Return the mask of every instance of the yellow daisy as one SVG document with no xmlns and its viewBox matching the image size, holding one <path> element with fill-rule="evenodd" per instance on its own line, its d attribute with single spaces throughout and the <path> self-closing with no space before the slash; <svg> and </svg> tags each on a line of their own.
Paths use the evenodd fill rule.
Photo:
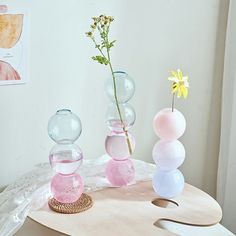
<svg viewBox="0 0 236 236">
<path fill-rule="evenodd" d="M 172 87 L 172 92 L 173 94 L 177 94 L 177 96 L 179 99 L 182 95 L 185 99 L 188 95 L 188 89 L 189 87 L 188 76 L 183 76 L 183 74 L 181 70 L 179 69 L 176 71 L 171 71 L 171 76 L 167 79 L 173 82 Z"/>
</svg>

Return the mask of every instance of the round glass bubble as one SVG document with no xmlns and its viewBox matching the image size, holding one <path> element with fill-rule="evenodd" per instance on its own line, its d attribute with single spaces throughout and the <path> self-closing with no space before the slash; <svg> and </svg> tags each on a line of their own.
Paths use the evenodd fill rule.
<svg viewBox="0 0 236 236">
<path fill-rule="evenodd" d="M 51 185 L 51 191 L 54 198 L 58 201 L 62 203 L 72 203 L 78 200 L 80 197 L 84 190 L 84 184 L 82 179 L 80 175 L 79 174 L 65 175 L 57 174 L 52 178 Z"/>
<path fill-rule="evenodd" d="M 119 104 L 119 106 L 121 114 L 123 120 L 123 124 L 120 120 L 120 118 L 118 110 L 116 104 L 112 103 L 110 103 L 107 110 L 106 115 L 106 122 L 110 130 L 116 133 L 120 133 L 124 132 L 123 129 L 124 127 L 126 131 L 128 129 L 134 124 L 136 117 L 136 115 L 134 110 L 132 106 L 128 104 Z"/>
<path fill-rule="evenodd" d="M 185 149 L 183 145 L 180 141 L 176 140 L 171 141 L 167 141 L 159 140 L 155 145 L 152 153 L 153 159 L 157 166 L 162 170 L 173 170 L 179 167 L 183 162 L 185 158 Z"/>
<path fill-rule="evenodd" d="M 182 136 L 185 130 L 186 126 L 186 121 L 182 113 L 175 109 L 174 109 L 173 113 L 171 109 L 171 108 L 167 108 L 158 112 L 154 118 L 153 123 L 154 130 L 158 137 L 159 137 L 164 140 L 172 140 L 177 139 Z"/>
<path fill-rule="evenodd" d="M 116 85 L 117 98 L 119 103 L 125 103 L 129 101 L 132 97 L 134 95 L 135 89 L 135 84 L 133 80 L 127 73 L 120 71 L 119 71 L 114 72 L 114 73 Z M 110 100 L 111 101 L 115 103 L 114 89 L 113 78 L 108 78 L 105 84 L 105 89 L 106 93 Z"/>
<path fill-rule="evenodd" d="M 154 190 L 160 197 L 167 198 L 172 198 L 177 196 L 183 191 L 185 182 L 183 174 L 177 169 L 169 171 L 163 171 L 159 169 L 158 169 L 155 174 L 152 181 L 153 186 Z"/>
<path fill-rule="evenodd" d="M 105 148 L 108 155 L 115 160 L 124 160 L 130 157 L 130 154 L 128 145 L 125 133 L 121 133 L 117 134 L 116 133 L 112 133 L 106 137 L 105 144 Z M 133 154 L 135 147 L 135 140 L 133 136 L 129 133 L 128 132 L 128 136 L 130 141 L 132 152 Z"/>
<path fill-rule="evenodd" d="M 51 117 L 48 123 L 48 133 L 49 135 L 52 139 L 53 140 L 58 143 L 71 143 L 78 139 L 81 133 L 82 129 L 82 127 L 80 119 L 73 113 L 69 110 L 67 109 L 57 110 L 56 114 Z"/>
<path fill-rule="evenodd" d="M 106 176 L 110 183 L 114 186 L 118 187 L 127 185 L 129 183 L 134 180 L 135 175 L 135 171 L 133 163 L 130 159 L 125 160 L 121 161 L 118 161 L 111 159 L 108 163 L 105 170 Z"/>
<path fill-rule="evenodd" d="M 83 156 L 81 149 L 75 144 L 57 144 L 51 149 L 50 153 L 49 158 L 51 166 L 53 170 L 64 175 L 72 174 L 73 173 L 77 171 L 77 170 L 80 166 L 82 164 Z"/>
</svg>

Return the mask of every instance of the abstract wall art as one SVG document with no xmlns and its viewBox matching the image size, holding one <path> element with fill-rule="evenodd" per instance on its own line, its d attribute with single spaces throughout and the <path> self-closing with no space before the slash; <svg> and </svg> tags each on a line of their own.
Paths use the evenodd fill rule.
<svg viewBox="0 0 236 236">
<path fill-rule="evenodd" d="M 28 13 L 21 11 L 8 11 L 7 6 L 0 5 L 0 10 L 0 85 L 13 84 L 25 83 L 29 78 L 28 74 L 29 58 L 29 24 Z"/>
</svg>

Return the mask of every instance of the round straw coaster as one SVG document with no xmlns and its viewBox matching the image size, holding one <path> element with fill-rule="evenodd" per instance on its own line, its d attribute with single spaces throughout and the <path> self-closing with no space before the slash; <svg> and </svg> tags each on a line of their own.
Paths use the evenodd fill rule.
<svg viewBox="0 0 236 236">
<path fill-rule="evenodd" d="M 88 195 L 84 193 L 83 192 L 81 196 L 76 202 L 70 203 L 61 203 L 56 200 L 57 199 L 51 198 L 48 202 L 49 207 L 52 209 L 52 210 L 60 213 L 69 214 L 79 213 L 87 210 L 92 207 L 93 203 L 92 198 Z"/>
</svg>

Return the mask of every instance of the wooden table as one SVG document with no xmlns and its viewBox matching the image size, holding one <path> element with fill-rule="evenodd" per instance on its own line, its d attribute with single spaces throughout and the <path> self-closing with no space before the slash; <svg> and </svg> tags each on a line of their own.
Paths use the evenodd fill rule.
<svg viewBox="0 0 236 236">
<path fill-rule="evenodd" d="M 213 226 L 203 227 L 190 226 L 186 225 L 179 224 L 172 222 L 164 221 L 162 222 L 163 228 L 165 228 L 166 229 L 182 236 L 234 236 L 234 234 L 229 231 L 224 227 L 220 224 L 217 224 Z M 49 228 L 42 225 L 29 218 L 27 218 L 27 219 L 22 227 L 15 235 L 16 236 L 65 236 L 65 234 L 61 233 Z M 111 234 L 108 236 L 117 236 Z M 125 234 L 123 235 L 119 235 L 122 236 L 128 236 Z M 87 236 L 85 235 L 80 235 L 83 236 Z M 157 236 L 159 235 L 158 233 Z M 147 236 L 149 235 L 144 235 Z"/>
<path fill-rule="evenodd" d="M 200 225 L 204 224 L 208 225 L 219 221 L 221 217 L 221 211 L 218 204 L 207 194 L 187 184 L 182 195 L 173 200 L 179 205 L 173 208 L 162 208 L 162 207 L 152 204 L 153 200 L 157 197 L 154 193 L 150 182 L 143 182 L 135 185 L 121 188 L 110 188 L 91 193 L 94 200 L 94 206 L 84 213 L 68 215 L 60 214 L 53 212 L 48 208 L 47 203 L 41 210 L 30 213 L 30 217 L 48 227 L 42 226 L 28 219 L 23 227 L 16 235 L 31 235 L 30 231 L 33 230 L 35 236 L 37 231 L 42 233 L 38 235 L 64 235 L 46 227 L 52 228 L 70 235 L 80 235 L 84 236 L 103 235 L 115 236 L 118 235 L 127 235 L 131 236 L 146 235 L 150 236 L 159 235 L 167 236 L 180 235 L 234 235 L 219 224 L 213 226 L 201 227 L 185 225 L 172 222 L 162 221 L 157 221 L 157 219 L 164 218 L 182 222 L 183 221 L 189 224 L 193 224 Z"/>
</svg>

